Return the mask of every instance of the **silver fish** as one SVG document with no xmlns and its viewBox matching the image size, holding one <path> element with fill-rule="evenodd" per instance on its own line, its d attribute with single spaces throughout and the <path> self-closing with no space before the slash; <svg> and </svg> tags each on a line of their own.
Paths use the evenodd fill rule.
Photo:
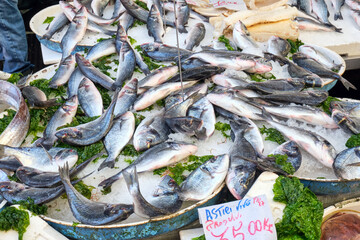
<svg viewBox="0 0 360 240">
<path fill-rule="evenodd" d="M 78 99 L 77 95 L 74 95 L 74 96 L 70 98 L 57 110 L 48 123 L 44 131 L 43 136 L 42 138 L 38 139 L 35 143 L 36 146 L 43 146 L 47 149 L 50 149 L 53 145 L 57 139 L 55 135 L 56 130 L 60 127 L 65 125 L 71 123 L 77 111 L 78 105 Z"/>
<path fill-rule="evenodd" d="M 211 78 L 212 81 L 217 85 L 229 88 L 238 87 L 245 87 L 249 84 L 248 83 L 245 78 L 244 80 L 232 78 L 224 75 L 222 74 L 216 74 L 218 75 L 213 75 Z"/>
<path fill-rule="evenodd" d="M 108 167 L 113 168 L 115 164 L 116 159 L 125 145 L 129 142 L 133 135 L 135 130 L 135 120 L 134 116 L 132 112 L 126 112 L 117 119 L 114 122 L 111 128 L 107 134 L 104 139 L 104 145 L 107 152 L 108 156 L 102 163 L 98 169 L 99 170 L 104 169 L 102 168 Z M 121 136 L 121 138 L 118 137 Z"/>
<path fill-rule="evenodd" d="M 23 166 L 21 162 L 15 157 L 14 156 L 10 156 L 8 157 L 4 157 L 0 158 L 0 169 L 11 171 L 15 172 L 19 167 Z"/>
<path fill-rule="evenodd" d="M 282 38 L 275 36 L 271 36 L 268 41 L 267 50 L 267 52 L 271 53 L 275 55 L 286 57 L 290 51 L 291 47 L 289 42 L 286 40 Z"/>
<path fill-rule="evenodd" d="M 306 151 L 326 167 L 331 168 L 333 163 L 336 156 L 336 151 L 334 147 L 325 139 L 319 135 L 313 132 L 298 128 L 294 127 L 290 127 L 286 125 L 280 123 L 273 120 L 270 115 L 263 110 L 262 117 L 270 124 L 288 138 L 293 141 L 297 143 L 300 147 Z"/>
<path fill-rule="evenodd" d="M 181 133 L 185 134 L 189 136 L 195 135 L 196 132 L 200 131 L 203 125 L 203 120 L 190 116 L 185 116 L 181 117 L 177 117 L 165 118 L 166 124 L 176 133 Z"/>
<path fill-rule="evenodd" d="M 67 95 L 69 99 L 75 95 L 77 95 L 78 91 L 78 87 L 80 83 L 84 77 L 84 76 L 79 68 L 80 67 L 76 67 L 72 74 L 71 75 L 68 82 L 67 91 Z"/>
<path fill-rule="evenodd" d="M 47 30 L 45 34 L 40 38 L 49 40 L 55 33 L 59 31 L 70 22 L 64 13 L 60 13 L 55 17 L 46 29 Z"/>
<path fill-rule="evenodd" d="M 291 78 L 287 79 L 277 79 L 269 81 L 261 82 L 252 82 L 247 84 L 244 88 L 249 89 L 250 89 L 263 93 L 267 94 L 283 92 L 299 92 L 305 88 L 305 82 L 300 78 L 301 79 L 295 78 Z"/>
<path fill-rule="evenodd" d="M 206 31 L 205 27 L 203 23 L 198 23 L 194 25 L 194 26 L 189 32 L 186 39 L 185 40 L 185 49 L 192 51 L 194 47 L 199 46 L 200 42 L 204 39 Z"/>
<path fill-rule="evenodd" d="M 165 34 L 165 30 L 164 30 L 162 18 L 160 14 L 159 10 L 156 5 L 152 5 L 147 20 L 148 35 L 154 38 L 154 41 L 159 43 L 163 43 L 163 38 Z"/>
<path fill-rule="evenodd" d="M 122 44 L 119 55 L 119 65 L 118 67 L 116 80 L 112 86 L 112 90 L 116 90 L 118 88 L 122 88 L 123 85 L 125 81 L 130 79 L 132 77 L 135 67 L 135 57 L 134 52 L 130 45 L 127 41 L 126 41 L 122 43 Z"/>
<path fill-rule="evenodd" d="M 56 88 L 65 84 L 66 84 L 69 79 L 75 68 L 75 59 L 74 55 L 70 55 L 64 59 L 60 61 L 59 66 L 59 67 L 49 83 L 49 87 L 52 88 Z"/>
<path fill-rule="evenodd" d="M 247 69 L 244 69 L 245 72 L 250 73 L 254 73 L 261 74 L 269 72 L 272 70 L 272 64 L 270 62 L 263 58 L 258 58 L 260 59 L 254 59 L 255 63 L 255 66 L 251 67 Z"/>
<path fill-rule="evenodd" d="M 121 16 L 119 19 L 119 24 L 124 27 L 125 31 L 126 32 L 127 32 L 129 28 L 133 25 L 134 21 L 134 17 L 129 14 L 125 11 Z M 120 3 L 120 0 L 116 0 L 119 1 Z"/>
<path fill-rule="evenodd" d="M 329 12 L 326 4 L 324 0 L 311 0 L 312 8 L 312 15 L 314 16 L 320 21 L 327 24 L 332 25 L 329 21 L 328 19 L 329 15 Z"/>
<path fill-rule="evenodd" d="M 347 5 L 351 8 L 349 9 L 356 10 L 360 11 L 360 5 L 359 1 L 355 0 L 345 0 L 346 5 Z"/>
<path fill-rule="evenodd" d="M 343 19 L 341 12 L 341 9 L 345 2 L 345 0 L 332 0 L 331 3 L 331 4 L 333 7 L 335 11 L 334 16 L 334 20 Z"/>
<path fill-rule="evenodd" d="M 170 66 L 161 68 L 155 70 L 147 76 L 142 79 L 138 82 L 138 89 L 137 93 L 140 94 L 144 93 L 149 87 L 154 87 L 159 85 L 165 82 L 173 76 L 178 72 L 178 67 L 176 66 Z"/>
<path fill-rule="evenodd" d="M 45 108 L 53 106 L 60 105 L 55 98 L 47 100 L 45 93 L 36 87 L 27 85 L 29 86 L 22 87 L 22 94 L 24 97 L 28 102 L 31 107 L 34 107 Z"/>
<path fill-rule="evenodd" d="M 114 115 L 113 114 L 118 93 L 116 93 L 111 103 L 106 111 L 98 118 L 90 122 L 73 127 L 64 128 L 56 132 L 55 136 L 62 141 L 68 144 L 75 145 L 83 146 L 92 144 L 102 139 L 107 133 L 110 129 L 112 125 Z"/>
<path fill-rule="evenodd" d="M 239 21 L 235 23 L 233 30 L 233 39 L 235 43 L 237 46 L 238 47 L 243 50 L 251 48 L 258 48 L 258 46 L 256 42 L 251 38 L 250 33 L 247 29 L 245 25 L 239 20 Z"/>
<path fill-rule="evenodd" d="M 102 14 L 104 10 L 108 4 L 110 0 L 93 0 L 91 3 L 91 7 L 95 15 L 96 14 L 98 16 L 102 16 Z"/>
<path fill-rule="evenodd" d="M 61 41 L 60 46 L 61 44 L 62 54 L 62 61 L 66 58 L 72 53 L 76 46 L 81 40 L 85 34 L 88 20 L 88 15 L 86 10 L 83 6 L 77 13 L 70 24 L 70 26 Z"/>
<path fill-rule="evenodd" d="M 190 8 L 189 17 L 193 19 L 199 20 L 205 22 L 209 22 L 209 18 L 198 13 L 194 11 Z M 162 5 L 164 10 L 174 12 L 174 3 L 172 2 L 162 2 Z"/>
<path fill-rule="evenodd" d="M 295 170 L 296 171 L 300 168 L 302 160 L 302 155 L 299 146 L 293 141 L 288 141 L 280 145 L 269 154 L 271 154 L 275 155 L 278 154 L 282 155 L 286 155 L 288 156 L 287 161 L 291 163 Z"/>
<path fill-rule="evenodd" d="M 114 80 L 108 76 L 103 73 L 98 69 L 93 66 L 90 61 L 87 60 L 82 56 L 78 53 L 75 54 L 76 61 L 80 70 L 84 76 L 85 76 L 92 81 L 99 84 L 105 88 L 109 90 L 111 90 L 111 88 L 114 82 Z"/>
<path fill-rule="evenodd" d="M 195 94 L 206 94 L 208 89 L 206 84 L 204 83 L 202 84 L 197 84 L 193 86 L 186 89 L 182 89 L 178 91 L 174 92 L 168 96 L 165 100 L 165 110 L 167 110 L 175 106 L 176 105 L 181 103 L 189 98 Z"/>
<path fill-rule="evenodd" d="M 0 102 L 4 103 L 3 106 L 7 106 L 3 110 L 2 108 L 1 112 L 10 106 L 17 111 L 13 119 L 3 132 L 1 133 L 0 138 L 0 144 L 3 144 L 11 146 L 20 146 L 24 140 L 27 134 L 29 128 L 30 120 L 30 116 L 28 108 L 26 103 L 24 99 L 21 94 L 20 90 L 14 85 L 6 81 L 0 80 Z"/>
<path fill-rule="evenodd" d="M 187 33 L 185 26 L 187 23 L 189 18 L 190 12 L 190 8 L 186 2 L 185 0 L 178 0 L 175 5 L 176 15 L 177 16 L 176 20 L 176 24 L 179 32 L 182 33 Z"/>
<path fill-rule="evenodd" d="M 205 80 L 209 78 L 213 75 L 221 73 L 225 71 L 225 68 L 215 66 L 203 65 L 205 66 L 196 67 L 182 71 L 182 79 L 185 80 L 196 80 L 200 81 Z M 181 82 L 180 73 L 178 73 L 170 79 L 167 81 L 172 82 Z"/>
<path fill-rule="evenodd" d="M 35 168 L 42 171 L 56 172 L 59 165 L 63 165 L 67 162 L 72 167 L 76 162 L 78 158 L 78 154 L 75 150 L 67 148 L 52 148 L 47 152 L 44 148 L 40 147 L 12 147 L 4 145 L 0 145 L 0 157 L 13 156 L 17 158 L 21 162 L 23 166 L 27 166 Z"/>
<path fill-rule="evenodd" d="M 96 202 L 90 200 L 86 198 L 77 191 L 72 185 L 70 181 L 69 174 L 69 169 L 67 165 L 63 168 L 59 168 L 59 173 L 61 178 L 64 185 L 71 211 L 76 219 L 82 223 L 86 224 L 95 225 L 101 225 L 113 222 L 127 219 L 133 212 L 133 208 L 131 205 L 121 204 L 112 204 L 108 203 Z"/>
<path fill-rule="evenodd" d="M 170 133 L 170 128 L 166 125 L 164 117 L 164 113 L 163 111 L 158 114 L 154 116 L 149 116 L 144 119 L 139 125 L 136 129 L 133 138 L 133 144 L 134 148 L 138 151 L 143 151 L 148 149 L 153 146 L 163 142 L 167 140 Z"/>
<path fill-rule="evenodd" d="M 324 90 L 303 90 L 305 91 L 297 92 L 277 92 L 267 95 L 263 95 L 258 98 L 260 98 L 264 100 L 279 101 L 279 102 L 292 103 L 305 104 L 313 106 L 316 106 L 320 104 L 326 100 L 328 96 L 328 92 Z"/>
<path fill-rule="evenodd" d="M 346 149 L 340 152 L 336 157 L 332 167 L 333 167 L 335 175 L 339 178 L 342 179 L 349 179 L 347 180 L 358 178 L 360 177 L 359 164 L 360 160 L 359 147 L 355 147 L 347 149 Z"/>
<path fill-rule="evenodd" d="M 100 116 L 103 112 L 103 101 L 100 93 L 92 81 L 91 81 L 86 78 L 84 78 L 81 82 L 78 89 L 78 99 L 81 107 L 85 114 L 90 117 Z"/>
<path fill-rule="evenodd" d="M 183 201 L 199 201 L 204 199 L 210 195 L 222 184 L 226 177 L 229 166 L 229 155 L 226 154 L 222 155 L 216 156 L 207 161 L 192 172 L 180 186 L 180 196 Z"/>
<path fill-rule="evenodd" d="M 106 56 L 116 53 L 115 43 L 115 39 L 111 38 L 112 39 L 107 39 L 100 42 L 91 47 L 85 58 L 91 62 L 92 62 L 104 56 Z"/>
<path fill-rule="evenodd" d="M 201 99 L 204 95 L 197 92 L 187 97 L 187 99 L 182 99 L 176 104 L 175 104 L 170 108 L 166 108 L 165 114 L 165 118 L 179 117 L 183 117 L 187 115 L 189 107 L 195 103 L 197 101 Z M 198 88 L 200 92 L 201 89 L 202 88 Z"/>
<path fill-rule="evenodd" d="M 309 31 L 316 31 L 335 32 L 342 32 L 342 29 L 336 27 L 332 25 L 328 25 L 317 21 L 315 21 L 309 18 L 299 17 L 297 17 L 293 20 L 295 21 L 297 26 L 300 30 Z"/>
<path fill-rule="evenodd" d="M 157 145 L 149 149 L 139 156 L 134 162 L 124 169 L 120 171 L 116 174 L 106 179 L 99 184 L 99 186 L 107 187 L 111 185 L 116 181 L 121 178 L 123 172 L 132 167 L 136 166 L 138 173 L 148 171 L 154 170 L 159 168 L 173 164 L 193 154 L 198 150 L 197 146 L 190 144 L 182 142 L 169 141 Z"/>
<path fill-rule="evenodd" d="M 314 48 L 310 46 L 306 45 L 303 45 L 299 47 L 299 51 L 314 59 L 318 62 L 322 64 L 327 68 L 331 70 L 339 70 L 342 66 L 342 64 L 335 64 L 330 56 L 327 56 L 318 51 Z"/>
<path fill-rule="evenodd" d="M 175 82 L 165 83 L 158 86 L 150 89 L 138 97 L 134 104 L 134 108 L 136 111 L 144 109 L 150 106 L 156 102 L 157 101 L 164 98 L 173 92 L 179 90 L 183 87 L 184 88 L 190 87 L 196 83 L 198 81 L 187 81 L 182 83 L 180 82 Z"/>
<path fill-rule="evenodd" d="M 171 213 L 169 212 L 168 212 L 164 209 L 156 207 L 149 203 L 143 196 L 140 191 L 137 172 L 136 170 L 136 166 L 135 166 L 123 172 L 123 175 L 126 182 L 127 187 L 133 201 L 134 210 L 135 214 L 141 217 L 146 218 L 152 218 L 158 216 L 169 214 Z"/>
<path fill-rule="evenodd" d="M 115 118 L 116 118 L 122 115 L 129 110 L 129 109 L 133 104 L 135 101 L 137 97 L 137 88 L 138 80 L 135 78 L 133 79 L 127 83 L 125 85 L 121 90 L 117 98 L 115 107 L 114 112 Z"/>
<path fill-rule="evenodd" d="M 350 116 L 349 114 L 338 109 L 334 109 L 333 108 L 331 117 L 337 124 L 340 127 L 346 132 L 352 134 L 359 134 L 360 132 L 360 119 L 356 117 Z"/>
<path fill-rule="evenodd" d="M 113 13 L 112 18 L 118 18 L 121 14 L 120 20 L 124 15 L 128 15 L 130 14 L 126 13 L 126 9 L 123 6 L 120 0 L 115 0 L 114 6 L 114 10 Z"/>
<path fill-rule="evenodd" d="M 144 53 L 151 58 L 158 61 L 174 61 L 178 56 L 178 48 L 164 44 L 162 44 L 154 42 L 155 43 L 146 43 L 141 45 L 141 48 Z M 194 53 L 185 49 L 179 49 L 181 57 L 188 56 Z"/>
<path fill-rule="evenodd" d="M 351 16 L 354 20 L 354 21 L 356 24 L 359 30 L 360 28 L 360 10 L 351 10 L 350 12 Z"/>
</svg>

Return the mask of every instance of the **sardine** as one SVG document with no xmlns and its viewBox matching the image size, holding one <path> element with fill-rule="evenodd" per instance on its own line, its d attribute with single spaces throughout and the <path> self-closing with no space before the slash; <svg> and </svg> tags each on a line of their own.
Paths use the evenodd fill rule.
<svg viewBox="0 0 360 240">
<path fill-rule="evenodd" d="M 83 146 L 92 144 L 102 139 L 107 133 L 110 129 L 112 125 L 114 115 L 113 114 L 116 101 L 118 93 L 117 92 L 114 96 L 112 101 L 107 110 L 98 118 L 90 122 L 73 127 L 68 127 L 60 130 L 55 133 L 55 136 L 60 140 L 68 144 L 75 145 Z"/>
<path fill-rule="evenodd" d="M 295 170 L 296 171 L 300 168 L 302 161 L 302 155 L 299 146 L 293 141 L 288 141 L 280 145 L 269 154 L 271 154 L 275 155 L 278 154 L 283 155 L 287 155 L 287 161 L 291 163 Z"/>
<path fill-rule="evenodd" d="M 171 213 L 164 210 L 166 209 L 159 208 L 154 206 L 147 201 L 143 196 L 140 191 L 139 183 L 136 168 L 136 166 L 133 167 L 124 171 L 123 170 L 123 175 L 126 182 L 127 187 L 133 201 L 134 210 L 135 214 L 141 217 L 146 218 L 152 218 L 158 216 L 169 214 Z"/>
<path fill-rule="evenodd" d="M 129 110 L 129 109 L 133 104 L 135 101 L 137 97 L 137 88 L 138 80 L 135 78 L 133 79 L 127 83 L 125 85 L 118 94 L 114 111 L 115 118 L 116 118 L 122 115 Z"/>
<path fill-rule="evenodd" d="M 88 20 L 88 15 L 86 10 L 83 6 L 77 13 L 70 24 L 70 26 L 61 41 L 62 57 L 61 59 L 63 60 L 69 56 L 72 53 L 76 46 L 81 40 L 85 34 Z"/>
<path fill-rule="evenodd" d="M 144 119 L 139 125 L 136 129 L 133 138 L 133 144 L 134 148 L 138 151 L 143 151 L 148 149 L 153 146 L 163 142 L 167 140 L 170 133 L 170 128 L 166 125 L 164 117 L 164 113 L 163 111 L 158 114 L 154 116 L 149 116 Z"/>
<path fill-rule="evenodd" d="M 229 165 L 229 155 L 225 154 L 216 156 L 207 161 L 192 172 L 180 186 L 180 196 L 183 201 L 199 201 L 204 199 L 210 195 L 222 184 L 226 177 L 228 171 Z"/>
<path fill-rule="evenodd" d="M 342 64 L 335 64 L 330 56 L 327 56 L 318 51 L 314 48 L 310 46 L 306 45 L 303 45 L 299 47 L 299 51 L 305 54 L 311 58 L 316 60 L 318 62 L 325 66 L 327 68 L 331 70 L 339 70 L 342 66 Z"/>
<path fill-rule="evenodd" d="M 108 156 L 102 163 L 97 170 L 100 170 L 106 167 L 113 168 L 115 164 L 116 159 L 125 145 L 129 142 L 133 135 L 135 130 L 135 120 L 134 116 L 132 112 L 126 112 L 125 114 L 121 115 L 118 119 L 114 120 L 114 122 L 111 128 L 107 134 L 104 139 L 104 145 L 107 152 Z"/>
<path fill-rule="evenodd" d="M 40 38 L 49 40 L 55 33 L 59 31 L 70 22 L 64 13 L 61 13 L 56 16 L 46 29 L 47 30 L 45 34 Z"/>
<path fill-rule="evenodd" d="M 126 41 L 122 43 L 122 44 L 119 55 L 119 65 L 118 67 L 116 80 L 112 86 L 112 90 L 116 90 L 118 88 L 122 88 L 123 85 L 125 81 L 131 79 L 132 76 L 135 68 L 135 57 L 134 52 L 130 45 L 127 41 Z"/>
<path fill-rule="evenodd" d="M 286 40 L 282 38 L 275 36 L 271 36 L 273 37 L 270 37 L 267 43 L 267 52 L 274 54 L 274 55 L 286 57 L 290 51 L 291 47 L 289 42 Z"/>
<path fill-rule="evenodd" d="M 346 149 L 340 152 L 336 157 L 332 167 L 333 167 L 335 175 L 339 178 L 341 179 L 345 179 L 349 180 L 351 179 L 360 178 L 360 167 L 359 169 L 360 156 L 359 147 L 354 147 L 352 148 Z"/>
<path fill-rule="evenodd" d="M 67 162 L 72 167 L 76 162 L 78 158 L 78 154 L 75 150 L 67 148 L 52 148 L 47 152 L 44 148 L 40 147 L 12 147 L 4 145 L 0 145 L 0 158 L 10 156 L 16 157 L 20 161 L 23 166 L 28 166 L 43 171 L 56 172 L 59 165 L 63 165 Z"/>
<path fill-rule="evenodd" d="M 75 59 L 74 55 L 70 55 L 64 59 L 60 61 L 59 66 L 59 67 L 49 83 L 49 87 L 52 88 L 56 88 L 63 85 L 67 83 L 69 79 L 75 68 Z"/>
<path fill-rule="evenodd" d="M 199 46 L 200 42 L 204 39 L 206 31 L 205 27 L 203 23 L 198 23 L 194 25 L 194 26 L 189 32 L 186 39 L 185 40 L 185 49 L 192 51 L 194 47 Z"/>
<path fill-rule="evenodd" d="M 71 123 L 73 119 L 76 114 L 78 106 L 78 99 L 77 95 L 74 95 L 74 96 L 70 98 L 57 110 L 48 123 L 44 131 L 43 136 L 43 137 L 37 140 L 34 144 L 37 146 L 42 146 L 46 148 L 46 149 L 50 149 L 53 145 L 57 139 L 55 135 L 56 130 L 60 127 L 65 125 Z"/>
<path fill-rule="evenodd" d="M 91 81 L 86 78 L 84 78 L 81 82 L 78 89 L 78 97 L 80 105 L 85 114 L 90 117 L 100 116 L 103 112 L 103 101 L 100 93 L 92 81 Z"/>
<path fill-rule="evenodd" d="M 141 94 L 146 91 L 149 87 L 154 87 L 159 85 L 165 82 L 173 76 L 178 72 L 178 67 L 176 66 L 170 66 L 161 68 L 155 70 L 147 76 L 139 81 L 138 84 L 138 89 L 136 93 Z"/>
<path fill-rule="evenodd" d="M 112 185 L 116 181 L 121 178 L 123 172 L 135 166 L 136 166 L 138 173 L 142 172 L 149 171 L 156 169 L 173 164 L 193 154 L 198 150 L 197 146 L 188 143 L 180 142 L 169 141 L 157 145 L 149 149 L 142 154 L 131 164 L 123 170 L 119 171 L 118 173 L 111 177 L 106 179 L 99 184 L 99 186 L 107 187 Z"/>
<path fill-rule="evenodd" d="M 70 181 L 69 174 L 69 169 L 67 165 L 63 168 L 59 168 L 59 173 L 65 188 L 66 193 L 68 198 L 68 202 L 71 210 L 75 218 L 82 223 L 86 224 L 95 225 L 101 225 L 117 221 L 126 220 L 133 212 L 133 208 L 131 205 L 121 204 L 114 204 L 98 202 L 91 201 L 79 193 L 72 185 Z"/>
<path fill-rule="evenodd" d="M 114 82 L 114 80 L 108 76 L 103 73 L 98 69 L 93 66 L 90 61 L 87 60 L 82 56 L 78 53 L 75 54 L 76 61 L 80 70 L 84 76 L 85 76 L 90 80 L 101 85 L 102 86 L 107 89 L 110 90 Z"/>
<path fill-rule="evenodd" d="M 250 33 L 247 29 L 245 25 L 239 20 L 239 21 L 235 23 L 233 30 L 233 39 L 235 43 L 240 49 L 245 50 L 251 48 L 258 48 L 258 46 L 256 42 L 252 39 Z"/>
<path fill-rule="evenodd" d="M 155 60 L 160 61 L 174 61 L 178 56 L 178 48 L 164 44 L 156 43 L 146 43 L 141 45 L 141 48 L 146 55 Z M 188 56 L 192 54 L 192 52 L 185 49 L 179 49 L 181 57 Z"/>
<path fill-rule="evenodd" d="M 190 12 L 190 8 L 185 0 L 177 0 L 175 5 L 176 15 L 177 16 L 175 20 L 178 30 L 181 33 L 187 33 L 185 26 L 187 23 L 189 18 Z"/>
<path fill-rule="evenodd" d="M 335 32 L 342 32 L 342 28 L 338 28 L 333 25 L 329 25 L 316 21 L 313 20 L 309 18 L 299 17 L 297 17 L 293 20 L 295 21 L 297 26 L 300 30 L 309 31 L 316 31 Z"/>
<path fill-rule="evenodd" d="M 31 107 L 45 108 L 53 106 L 60 105 L 55 98 L 47 100 L 45 93 L 36 87 L 32 86 L 26 86 L 21 90 L 22 92 L 22 94 L 24 97 L 28 102 Z"/>
<path fill-rule="evenodd" d="M 156 5 L 152 5 L 147 20 L 148 35 L 154 38 L 154 41 L 159 43 L 163 43 L 163 39 L 162 38 L 164 37 L 165 31 L 163 27 L 163 23 L 162 18 L 160 14 L 159 10 Z"/>
</svg>

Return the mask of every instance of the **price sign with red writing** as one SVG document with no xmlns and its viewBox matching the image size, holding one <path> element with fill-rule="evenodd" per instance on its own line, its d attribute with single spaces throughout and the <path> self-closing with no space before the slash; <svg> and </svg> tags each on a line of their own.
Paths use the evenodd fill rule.
<svg viewBox="0 0 360 240">
<path fill-rule="evenodd" d="M 261 195 L 253 198 L 245 198 L 240 200 L 198 209 L 200 221 L 202 223 L 205 234 L 206 240 L 276 240 L 277 238 L 275 226 L 270 208 L 265 195 Z"/>
<path fill-rule="evenodd" d="M 247 7 L 243 0 L 209 0 L 209 3 L 213 5 L 214 8 L 225 8 L 235 10 L 247 10 Z"/>
</svg>

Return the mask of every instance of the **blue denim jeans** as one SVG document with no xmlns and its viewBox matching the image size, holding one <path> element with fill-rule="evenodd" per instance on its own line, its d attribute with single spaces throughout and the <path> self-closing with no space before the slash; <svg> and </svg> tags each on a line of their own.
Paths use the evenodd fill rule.
<svg viewBox="0 0 360 240">
<path fill-rule="evenodd" d="M 10 73 L 19 72 L 23 72 L 30 68 L 34 67 L 27 59 L 28 48 L 26 36 L 24 23 L 20 12 L 17 6 L 18 0 L 0 0 L 0 59 L 4 60 L 4 64 L 3 71 Z"/>
</svg>

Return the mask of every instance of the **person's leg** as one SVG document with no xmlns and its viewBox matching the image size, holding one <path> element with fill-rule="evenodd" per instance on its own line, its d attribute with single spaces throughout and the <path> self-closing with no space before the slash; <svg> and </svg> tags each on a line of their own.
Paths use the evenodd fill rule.
<svg viewBox="0 0 360 240">
<path fill-rule="evenodd" d="M 17 0 L 0 0 L 0 45 L 2 49 L 2 54 L 5 60 L 4 64 L 3 71 L 10 73 L 19 72 L 23 72 L 33 67 L 31 63 L 27 61 L 27 55 L 28 49 L 26 36 L 25 29 L 22 17 L 20 12 L 17 6 Z"/>
</svg>

